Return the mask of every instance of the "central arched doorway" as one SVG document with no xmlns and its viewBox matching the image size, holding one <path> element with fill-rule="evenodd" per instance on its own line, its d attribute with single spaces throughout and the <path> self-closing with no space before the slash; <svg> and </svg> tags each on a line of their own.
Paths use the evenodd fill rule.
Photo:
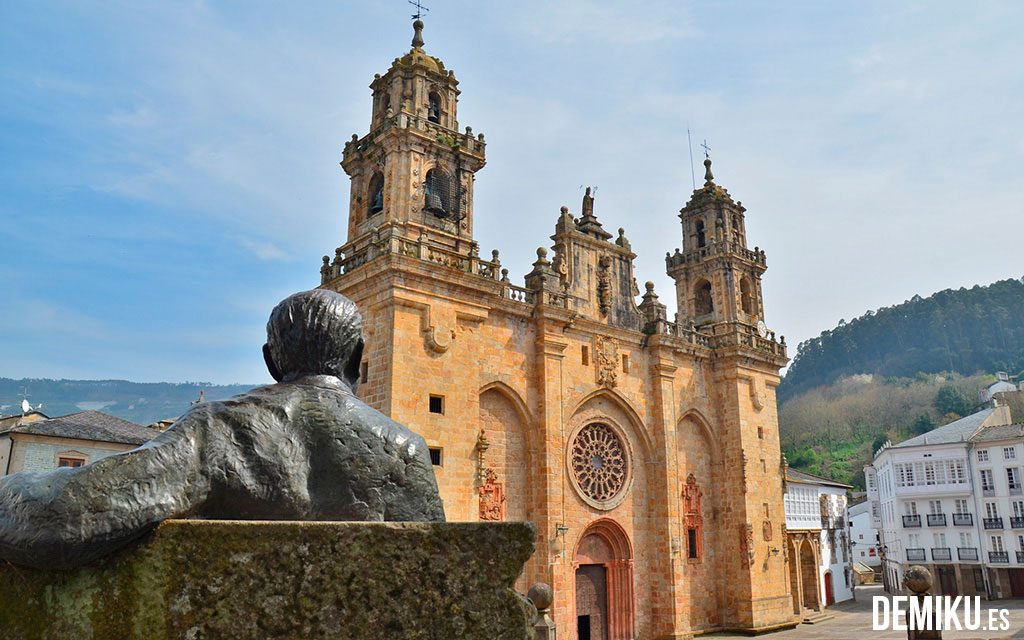
<svg viewBox="0 0 1024 640">
<path fill-rule="evenodd" d="M 634 636 L 634 599 L 632 567 L 632 549 L 627 535 L 620 525 L 609 519 L 601 519 L 591 524 L 581 537 L 574 555 L 576 640 L 632 640 Z"/>
</svg>

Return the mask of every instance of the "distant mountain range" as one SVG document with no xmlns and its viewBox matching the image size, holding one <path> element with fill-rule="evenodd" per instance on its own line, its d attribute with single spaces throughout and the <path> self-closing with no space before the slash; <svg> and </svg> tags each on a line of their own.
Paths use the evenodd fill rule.
<svg viewBox="0 0 1024 640">
<path fill-rule="evenodd" d="M 203 392 L 206 400 L 224 399 L 247 391 L 258 385 L 216 385 L 198 382 L 174 383 L 139 383 L 120 380 L 84 380 L 20 379 L 0 378 L 0 415 L 20 413 L 23 391 L 27 389 L 28 401 L 34 408 L 42 404 L 41 412 L 53 417 L 90 409 L 102 411 L 142 425 L 180 416 Z"/>
</svg>

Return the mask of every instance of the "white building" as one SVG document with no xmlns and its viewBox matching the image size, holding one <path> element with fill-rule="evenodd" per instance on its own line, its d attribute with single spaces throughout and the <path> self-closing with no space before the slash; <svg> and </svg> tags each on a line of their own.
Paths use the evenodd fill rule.
<svg viewBox="0 0 1024 640">
<path fill-rule="evenodd" d="M 1024 424 L 986 427 L 971 437 L 970 443 L 974 485 L 974 504 L 981 521 L 984 557 L 991 596 L 998 598 L 1024 596 L 1024 479 L 1021 474 L 1024 461 Z"/>
<path fill-rule="evenodd" d="M 1005 372 L 996 372 L 996 382 L 980 390 L 979 395 L 982 403 L 990 403 L 997 393 L 1011 393 L 1020 390 L 1024 390 L 1024 381 L 1021 381 L 1019 386 L 1013 383 L 1011 377 Z"/>
<path fill-rule="evenodd" d="M 878 529 L 873 525 L 871 510 L 872 501 L 868 500 L 848 508 L 849 542 L 853 562 L 859 562 L 877 571 L 881 569 L 880 542 Z"/>
<path fill-rule="evenodd" d="M 851 486 L 791 469 L 787 469 L 784 502 L 791 587 L 794 604 L 794 613 L 810 617 L 826 606 L 852 598 L 853 577 L 846 522 L 847 492 Z"/>
<path fill-rule="evenodd" d="M 887 444 L 876 452 L 872 464 L 865 467 L 865 480 L 873 523 L 878 528 L 884 585 L 889 592 L 900 592 L 903 573 L 909 565 L 924 565 L 932 571 L 935 581 L 934 593 L 946 595 L 984 595 L 988 594 L 985 551 L 998 546 L 999 542 L 984 539 L 981 518 L 983 512 L 975 493 L 980 491 L 980 475 L 973 481 L 972 438 L 986 428 L 1010 424 L 1009 409 L 1005 406 L 986 409 L 895 445 Z M 996 469 L 989 471 L 995 477 Z"/>
<path fill-rule="evenodd" d="M 19 416 L 0 417 L 0 476 L 25 470 L 41 471 L 63 466 L 77 467 L 117 453 L 135 448 L 156 436 L 158 432 L 99 411 L 85 411 L 51 419 L 39 413 L 26 420 Z"/>
</svg>

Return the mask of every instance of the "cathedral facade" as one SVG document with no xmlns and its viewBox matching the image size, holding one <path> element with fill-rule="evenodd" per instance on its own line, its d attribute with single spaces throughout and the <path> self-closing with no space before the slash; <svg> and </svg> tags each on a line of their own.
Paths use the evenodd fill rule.
<svg viewBox="0 0 1024 640">
<path fill-rule="evenodd" d="M 561 638 L 630 639 L 680 638 L 715 629 L 769 630 L 795 624 L 786 563 L 786 536 L 775 391 L 787 349 L 764 325 L 761 279 L 766 267 L 765 252 L 748 246 L 742 205 L 714 180 L 707 160 L 705 181 L 681 211 L 682 247 L 666 255 L 667 273 L 674 279 L 678 313 L 671 321 L 649 282 L 641 293 L 634 278 L 634 254 L 622 228 L 612 234 L 599 222 L 589 188 L 578 212 L 560 208 L 549 247 L 541 247 L 522 285 L 513 284 L 496 251 L 482 257 L 473 234 L 475 175 L 485 165 L 485 137 L 457 124 L 458 83 L 453 72 L 424 50 L 421 21 L 416 20 L 412 48 L 373 80 L 370 132 L 345 144 L 342 166 L 351 179 L 347 241 L 321 266 L 321 285 L 349 296 L 364 313 L 365 348 L 359 393 L 366 402 L 426 437 L 449 521 L 532 521 L 538 530 L 537 550 L 517 585 L 522 590 L 540 580 L 554 587 L 553 615 Z"/>
</svg>

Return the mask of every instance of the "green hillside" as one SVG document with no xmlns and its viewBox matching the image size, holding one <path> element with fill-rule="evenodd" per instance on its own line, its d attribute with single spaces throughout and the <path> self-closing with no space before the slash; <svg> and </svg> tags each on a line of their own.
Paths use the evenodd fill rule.
<svg viewBox="0 0 1024 640">
<path fill-rule="evenodd" d="M 795 358 L 779 388 L 779 429 L 783 449 L 792 467 L 862 487 L 862 468 L 871 458 L 874 450 L 888 439 L 896 443 L 975 411 L 980 389 L 995 381 L 993 372 L 1001 370 L 1015 374 L 1024 370 L 1024 280 L 1011 279 L 969 289 L 947 290 L 868 313 L 800 344 Z M 1010 398 L 1015 420 L 1024 421 L 1024 393 Z"/>
<path fill-rule="evenodd" d="M 223 399 L 249 390 L 255 385 L 215 385 L 197 382 L 175 383 L 138 383 L 119 380 L 68 380 L 0 378 L 0 415 L 20 412 L 23 390 L 27 390 L 29 402 L 35 407 L 41 403 L 43 412 L 50 416 L 58 416 L 88 409 L 99 410 L 144 425 L 160 420 L 179 417 L 199 395 L 202 390 L 207 400 Z"/>
<path fill-rule="evenodd" d="M 840 320 L 837 327 L 800 344 L 792 363 L 779 389 L 779 400 L 784 402 L 816 387 L 830 384 L 841 378 L 866 373 L 875 375 L 911 378 L 919 372 L 951 371 L 966 376 L 1001 370 L 1016 373 L 1024 370 L 1024 280 L 1008 279 L 985 286 L 944 290 L 926 298 L 917 296 L 901 304 L 872 311 L 848 322 Z"/>
<path fill-rule="evenodd" d="M 975 411 L 979 389 L 995 381 L 995 377 L 989 374 L 965 377 L 955 373 L 923 374 L 910 378 L 883 377 L 866 374 L 846 377 L 791 398 L 780 405 L 779 420 L 783 451 L 792 467 L 863 488 L 862 467 L 870 461 L 874 450 L 887 440 L 899 442 Z M 1015 419 L 1024 420 L 1020 398 L 1014 398 Z"/>
</svg>

